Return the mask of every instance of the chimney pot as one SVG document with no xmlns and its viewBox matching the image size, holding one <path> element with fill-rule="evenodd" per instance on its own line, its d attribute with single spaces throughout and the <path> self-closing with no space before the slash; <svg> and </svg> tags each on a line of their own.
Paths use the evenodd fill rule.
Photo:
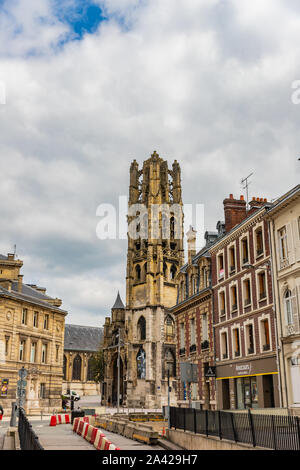
<svg viewBox="0 0 300 470">
<path fill-rule="evenodd" d="M 242 200 L 244 200 L 244 196 L 242 195 L 240 196 L 240 200 L 244 201 Z"/>
<path fill-rule="evenodd" d="M 230 194 L 229 197 L 231 199 L 233 199 L 233 194 Z"/>
</svg>

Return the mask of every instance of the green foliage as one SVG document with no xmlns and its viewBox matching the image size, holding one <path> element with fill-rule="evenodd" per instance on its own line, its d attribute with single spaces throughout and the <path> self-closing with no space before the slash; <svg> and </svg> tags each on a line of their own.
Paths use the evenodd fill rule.
<svg viewBox="0 0 300 470">
<path fill-rule="evenodd" d="M 91 363 L 93 380 L 97 383 L 103 382 L 104 378 L 104 366 L 105 368 L 104 361 L 104 353 L 102 349 L 100 349 L 93 357 Z"/>
</svg>

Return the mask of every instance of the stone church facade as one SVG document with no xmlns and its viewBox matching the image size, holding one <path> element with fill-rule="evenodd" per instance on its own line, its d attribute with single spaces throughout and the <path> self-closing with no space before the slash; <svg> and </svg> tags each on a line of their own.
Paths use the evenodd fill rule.
<svg viewBox="0 0 300 470">
<path fill-rule="evenodd" d="M 108 404 L 116 404 L 117 359 L 118 343 L 120 337 L 120 392 L 122 403 L 130 407 L 158 408 L 167 404 L 168 389 L 167 384 L 169 372 L 171 391 L 171 404 L 176 402 L 176 352 L 174 315 L 168 310 L 177 302 L 177 275 L 184 261 L 183 240 L 183 218 L 181 188 L 181 174 L 179 164 L 175 160 L 170 170 L 167 163 L 155 151 L 148 160 L 144 161 L 142 170 L 134 159 L 131 165 L 130 170 L 129 204 L 128 211 L 128 240 L 126 290 L 126 308 L 122 303 L 121 298 L 117 298 L 111 317 L 106 318 L 104 329 L 104 346 L 106 367 L 103 388 L 103 403 Z"/>
</svg>

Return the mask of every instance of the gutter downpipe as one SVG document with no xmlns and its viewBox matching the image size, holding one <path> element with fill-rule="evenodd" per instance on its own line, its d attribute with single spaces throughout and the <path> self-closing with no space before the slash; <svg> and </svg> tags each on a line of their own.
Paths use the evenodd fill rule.
<svg viewBox="0 0 300 470">
<path fill-rule="evenodd" d="M 281 373 L 279 354 L 278 351 L 279 338 L 278 335 L 277 321 L 276 302 L 275 281 L 277 287 L 277 279 L 275 280 L 273 276 L 275 272 L 273 268 L 275 260 L 273 258 L 273 252 L 272 239 L 275 240 L 274 235 L 274 224 L 272 219 L 273 238 L 271 235 L 271 222 L 272 221 L 268 220 L 268 224 L 269 228 L 268 233 L 270 252 L 270 265 L 271 277 L 272 287 L 273 305 L 272 310 L 273 308 L 274 318 L 275 331 L 276 351 L 276 361 L 279 374 L 279 384 L 278 382 L 279 392 L 280 408 L 284 407 L 283 406 L 282 378 Z M 282 331 L 282 326 L 280 321 L 280 326 Z M 281 343 L 281 352 L 283 352 Z M 281 313 L 280 318 L 281 320 Z M 279 308 L 280 311 L 280 305 Z"/>
</svg>

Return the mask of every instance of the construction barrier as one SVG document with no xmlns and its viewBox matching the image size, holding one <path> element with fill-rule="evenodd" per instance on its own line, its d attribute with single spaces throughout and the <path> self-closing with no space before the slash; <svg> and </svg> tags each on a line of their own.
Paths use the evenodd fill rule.
<svg viewBox="0 0 300 470">
<path fill-rule="evenodd" d="M 73 432 L 77 433 L 78 425 L 79 427 L 79 422 L 80 418 L 75 418 L 73 422 Z"/>
<path fill-rule="evenodd" d="M 50 419 L 50 426 L 56 426 L 57 422 L 57 420 L 56 415 L 52 415 Z"/>
<path fill-rule="evenodd" d="M 97 428 L 88 423 L 84 418 L 75 418 L 73 425 L 73 431 L 80 435 L 89 442 L 94 445 L 97 450 L 121 450 L 110 442 L 101 431 Z"/>
</svg>

